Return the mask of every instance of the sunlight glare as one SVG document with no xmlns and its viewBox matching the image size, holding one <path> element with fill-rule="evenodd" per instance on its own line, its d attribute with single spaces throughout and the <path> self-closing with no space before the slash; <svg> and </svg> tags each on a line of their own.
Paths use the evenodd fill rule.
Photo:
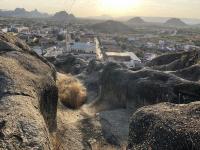
<svg viewBox="0 0 200 150">
<path fill-rule="evenodd" d="M 116 13 L 120 11 L 127 11 L 127 10 L 132 8 L 138 5 L 140 0 L 99 0 L 100 4 L 100 7 L 105 8 L 103 9 L 108 10 L 112 12 L 116 12 Z"/>
</svg>

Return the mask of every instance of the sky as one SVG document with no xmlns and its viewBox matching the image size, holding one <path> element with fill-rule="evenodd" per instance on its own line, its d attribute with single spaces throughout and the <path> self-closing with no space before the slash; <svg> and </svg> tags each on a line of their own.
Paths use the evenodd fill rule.
<svg viewBox="0 0 200 150">
<path fill-rule="evenodd" d="M 77 16 L 82 17 L 95 16 L 108 15 L 113 17 L 130 16 L 139 16 L 162 17 L 169 17 L 192 18 L 200 18 L 200 10 L 199 8 L 200 4 L 200 0 L 0 0 L 0 9 L 12 10 L 16 8 L 16 7 L 23 8 L 30 10 L 38 9 L 39 11 L 46 12 L 52 14 L 58 11 L 64 10 L 71 13 L 75 14 Z"/>
</svg>

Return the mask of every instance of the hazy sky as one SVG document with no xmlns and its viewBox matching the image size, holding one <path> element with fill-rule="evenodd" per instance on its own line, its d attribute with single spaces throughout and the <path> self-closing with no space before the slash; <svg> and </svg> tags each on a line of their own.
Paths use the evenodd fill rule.
<svg viewBox="0 0 200 150">
<path fill-rule="evenodd" d="M 71 11 L 73 13 L 77 16 L 97 16 L 105 14 L 116 17 L 125 16 L 152 16 L 169 17 L 173 17 L 196 18 L 200 18 L 200 0 L 4 0 L 0 0 L 0 9 L 14 9 L 17 7 L 24 8 L 28 10 L 32 10 L 36 8 L 41 11 L 50 13 L 54 13 L 61 10 Z M 74 6 L 73 1 L 75 1 Z M 72 9 L 70 9 L 72 5 Z"/>
</svg>

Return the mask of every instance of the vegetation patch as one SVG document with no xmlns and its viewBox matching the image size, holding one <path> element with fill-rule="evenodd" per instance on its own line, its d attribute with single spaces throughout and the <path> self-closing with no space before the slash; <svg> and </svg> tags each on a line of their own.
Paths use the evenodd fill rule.
<svg viewBox="0 0 200 150">
<path fill-rule="evenodd" d="M 85 102 L 87 98 L 87 91 L 83 84 L 76 78 L 69 74 L 67 75 L 59 73 L 57 75 L 57 81 L 58 93 L 60 101 L 66 106 L 73 109 L 77 109 L 81 107 Z"/>
</svg>

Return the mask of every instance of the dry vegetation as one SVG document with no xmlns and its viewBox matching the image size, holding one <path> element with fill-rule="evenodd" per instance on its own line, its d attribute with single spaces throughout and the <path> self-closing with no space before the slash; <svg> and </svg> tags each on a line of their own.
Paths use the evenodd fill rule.
<svg viewBox="0 0 200 150">
<path fill-rule="evenodd" d="M 87 97 L 87 93 L 86 89 L 80 81 L 71 75 L 69 74 L 67 75 L 59 73 L 57 75 L 57 85 L 59 93 L 59 98 L 62 103 L 66 106 L 73 109 L 77 109 L 81 107 L 85 102 Z"/>
</svg>

